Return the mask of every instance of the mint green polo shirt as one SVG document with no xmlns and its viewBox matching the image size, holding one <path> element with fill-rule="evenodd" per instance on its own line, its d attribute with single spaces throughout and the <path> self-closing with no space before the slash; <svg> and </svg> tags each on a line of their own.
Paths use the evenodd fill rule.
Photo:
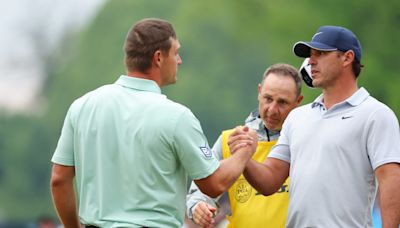
<svg viewBox="0 0 400 228">
<path fill-rule="evenodd" d="M 208 143 L 199 122 L 189 109 L 168 99 L 154 81 L 125 76 L 121 76 L 114 84 L 106 85 L 88 93 L 74 101 L 67 113 L 57 147 L 52 158 L 53 163 L 69 166 L 75 166 L 76 174 L 76 185 L 79 201 L 79 214 L 82 224 L 89 224 L 104 227 L 133 227 L 137 226 L 158 227 L 179 227 L 183 224 L 185 208 L 185 198 L 188 186 L 188 179 L 202 179 L 213 173 L 219 166 L 219 162 L 210 151 Z"/>
</svg>

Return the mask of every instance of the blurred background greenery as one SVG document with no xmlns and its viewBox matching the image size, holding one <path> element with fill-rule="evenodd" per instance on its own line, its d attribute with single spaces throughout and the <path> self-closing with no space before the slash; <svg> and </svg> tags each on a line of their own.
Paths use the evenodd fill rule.
<svg viewBox="0 0 400 228">
<path fill-rule="evenodd" d="M 31 221 L 44 214 L 55 215 L 49 190 L 49 180 L 51 168 L 50 159 L 55 148 L 66 112 L 72 101 L 86 92 L 106 83 L 112 83 L 124 72 L 122 47 L 126 33 L 133 23 L 145 17 L 163 18 L 173 23 L 182 46 L 181 53 L 184 62 L 179 69 L 177 84 L 162 89 L 169 98 L 189 107 L 201 122 L 203 129 L 212 145 L 221 131 L 242 123 L 250 111 L 257 107 L 257 85 L 265 69 L 273 63 L 285 62 L 298 67 L 302 64 L 302 59 L 295 57 L 292 51 L 293 44 L 300 40 L 308 41 L 320 25 L 340 25 L 348 28 L 355 32 L 362 43 L 364 68 L 359 79 L 359 84 L 366 87 L 371 94 L 390 107 L 400 116 L 400 97 L 398 92 L 400 84 L 398 54 L 400 47 L 400 1 L 395 0 L 379 1 L 368 0 L 272 1 L 252 0 L 242 1 L 222 0 L 218 1 L 150 0 L 116 0 L 107 2 L 90 25 L 83 31 L 68 35 L 49 61 L 49 76 L 46 80 L 42 94 L 47 100 L 41 115 L 18 114 L 0 111 L 0 221 Z M 316 89 L 310 89 L 304 86 L 305 104 L 311 101 L 321 92 Z"/>
</svg>

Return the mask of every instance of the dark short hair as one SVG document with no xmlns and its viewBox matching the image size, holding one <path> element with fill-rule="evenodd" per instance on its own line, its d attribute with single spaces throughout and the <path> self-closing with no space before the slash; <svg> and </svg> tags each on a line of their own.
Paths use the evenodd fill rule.
<svg viewBox="0 0 400 228">
<path fill-rule="evenodd" d="M 296 94 L 298 97 L 301 93 L 301 78 L 298 70 L 294 67 L 288 64 L 282 63 L 276 63 L 278 64 L 274 64 L 267 68 L 263 75 L 263 77 L 261 83 L 263 85 L 265 78 L 272 73 L 283 76 L 288 76 L 292 78 L 294 80 L 296 88 Z"/>
<path fill-rule="evenodd" d="M 359 60 L 355 58 L 353 61 L 352 65 L 352 69 L 354 73 L 356 78 L 358 77 L 361 71 L 361 70 L 364 66 L 365 65 L 361 64 Z"/>
<path fill-rule="evenodd" d="M 361 71 L 364 66 L 364 65 L 360 63 L 360 61 L 356 58 L 354 58 L 352 64 L 352 70 L 355 76 L 355 78 L 358 78 L 359 74 L 360 76 Z M 338 55 L 342 55 L 346 52 L 341 51 L 337 51 Z"/>
<path fill-rule="evenodd" d="M 162 53 L 168 55 L 169 50 L 171 47 L 171 38 L 176 39 L 176 34 L 171 24 L 167 21 L 159 19 L 153 18 L 148 18 L 139 21 L 130 29 L 126 37 L 124 46 L 125 56 L 125 64 L 128 71 L 137 71 L 144 72 L 151 67 L 151 60 L 153 55 L 157 50 L 161 50 Z"/>
</svg>

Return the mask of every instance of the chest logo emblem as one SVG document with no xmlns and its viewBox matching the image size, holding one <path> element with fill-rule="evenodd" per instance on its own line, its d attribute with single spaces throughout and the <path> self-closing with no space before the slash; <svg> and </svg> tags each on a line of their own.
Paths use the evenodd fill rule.
<svg viewBox="0 0 400 228">
<path fill-rule="evenodd" d="M 239 179 L 235 187 L 235 197 L 236 201 L 240 203 L 244 203 L 249 200 L 250 197 L 252 192 L 252 188 L 248 182 L 244 179 Z"/>
</svg>

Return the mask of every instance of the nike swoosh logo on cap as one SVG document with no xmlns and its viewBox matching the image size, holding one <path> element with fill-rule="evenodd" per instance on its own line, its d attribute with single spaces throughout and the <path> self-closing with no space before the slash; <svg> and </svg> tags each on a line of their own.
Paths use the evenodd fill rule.
<svg viewBox="0 0 400 228">
<path fill-rule="evenodd" d="M 324 32 L 319 32 L 315 34 L 312 38 L 312 40 L 318 35 L 322 34 Z"/>
</svg>

